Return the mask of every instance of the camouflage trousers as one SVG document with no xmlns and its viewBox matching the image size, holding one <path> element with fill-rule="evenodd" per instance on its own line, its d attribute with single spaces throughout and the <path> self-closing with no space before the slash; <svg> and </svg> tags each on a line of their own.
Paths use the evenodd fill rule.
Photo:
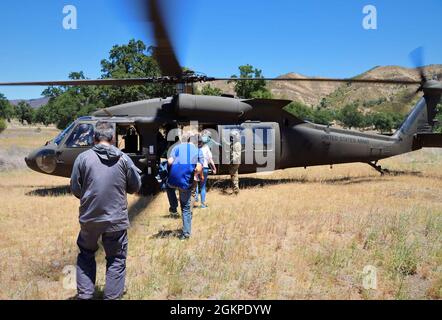
<svg viewBox="0 0 442 320">
<path fill-rule="evenodd" d="M 237 194 L 239 193 L 239 178 L 238 174 L 239 164 L 234 164 L 230 166 L 230 171 L 229 173 L 231 177 L 231 179 L 233 190 L 234 193 Z"/>
</svg>

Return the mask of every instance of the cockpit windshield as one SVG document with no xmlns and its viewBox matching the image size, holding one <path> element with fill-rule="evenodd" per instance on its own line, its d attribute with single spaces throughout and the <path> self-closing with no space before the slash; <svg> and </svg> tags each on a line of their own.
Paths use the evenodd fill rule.
<svg viewBox="0 0 442 320">
<path fill-rule="evenodd" d="M 75 122 L 72 122 L 69 126 L 64 129 L 57 137 L 53 139 L 53 142 L 57 145 L 59 145 L 62 141 L 66 135 L 72 128 L 74 126 Z"/>
<path fill-rule="evenodd" d="M 94 136 L 94 128 L 93 124 L 89 123 L 79 123 L 72 132 L 70 136 L 67 139 L 65 144 L 67 148 L 88 147 L 93 146 Z"/>
</svg>

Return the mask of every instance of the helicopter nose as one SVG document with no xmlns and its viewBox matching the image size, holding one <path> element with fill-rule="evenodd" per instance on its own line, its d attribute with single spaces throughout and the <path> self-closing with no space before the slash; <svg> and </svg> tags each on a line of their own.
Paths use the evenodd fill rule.
<svg viewBox="0 0 442 320">
<path fill-rule="evenodd" d="M 25 161 L 28 167 L 33 170 L 39 172 L 47 173 L 49 174 L 54 172 L 56 168 L 55 150 L 43 148 L 32 151 L 26 158 L 25 156 Z"/>
<path fill-rule="evenodd" d="M 36 157 L 37 153 L 39 150 L 37 150 L 32 152 L 27 156 L 25 157 L 25 161 L 27 166 L 31 169 L 35 171 L 39 171 L 38 168 L 36 161 Z"/>
</svg>

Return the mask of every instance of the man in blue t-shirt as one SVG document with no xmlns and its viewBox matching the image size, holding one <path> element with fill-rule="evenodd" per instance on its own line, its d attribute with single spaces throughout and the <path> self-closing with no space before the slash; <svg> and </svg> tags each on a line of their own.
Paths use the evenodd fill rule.
<svg viewBox="0 0 442 320">
<path fill-rule="evenodd" d="M 195 185 L 195 181 L 194 177 L 196 173 L 202 178 L 203 155 L 201 150 L 195 144 L 187 142 L 187 139 L 183 139 L 183 142 L 173 148 L 168 159 L 169 170 L 168 183 L 168 196 L 171 208 L 176 210 L 178 203 L 174 189 L 178 189 L 183 222 L 183 230 L 180 239 L 185 240 L 189 238 L 191 234 L 192 210 L 192 191 Z"/>
</svg>

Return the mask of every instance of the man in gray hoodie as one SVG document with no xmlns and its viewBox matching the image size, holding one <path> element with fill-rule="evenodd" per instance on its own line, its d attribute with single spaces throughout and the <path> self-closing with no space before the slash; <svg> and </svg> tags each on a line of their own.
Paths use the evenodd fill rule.
<svg viewBox="0 0 442 320">
<path fill-rule="evenodd" d="M 125 283 L 127 247 L 128 242 L 127 231 L 130 225 L 128 216 L 127 201 L 127 193 L 133 193 L 138 192 L 141 186 L 140 170 L 134 164 L 130 158 L 113 145 L 115 136 L 115 129 L 113 123 L 103 122 L 97 122 L 94 135 L 95 146 L 91 149 L 80 154 L 74 164 L 71 180 L 71 192 L 80 199 L 79 218 L 81 229 L 77 242 L 80 252 L 77 259 L 77 290 L 79 299 L 92 299 L 95 290 L 96 270 L 95 253 L 98 249 L 98 241 L 101 237 L 106 256 L 106 285 L 104 291 L 104 299 L 118 299 L 123 295 Z"/>
</svg>

